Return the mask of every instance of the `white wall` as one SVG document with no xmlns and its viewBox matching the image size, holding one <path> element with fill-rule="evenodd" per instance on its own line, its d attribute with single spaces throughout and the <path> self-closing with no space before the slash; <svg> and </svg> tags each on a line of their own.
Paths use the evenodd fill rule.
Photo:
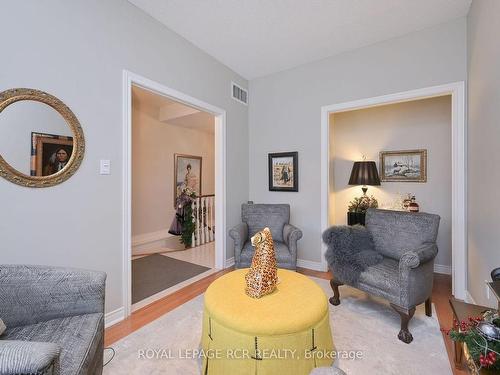
<svg viewBox="0 0 500 375">
<path fill-rule="evenodd" d="M 441 218 L 437 243 L 439 251 L 435 264 L 451 266 L 451 96 L 439 97 L 331 114 L 330 119 L 331 165 L 333 178 L 331 182 L 331 197 L 333 208 L 331 212 L 331 223 L 345 225 L 347 221 L 346 214 L 350 199 L 362 195 L 360 186 L 349 186 L 348 182 L 354 161 L 362 160 L 363 155 L 377 163 L 380 174 L 379 151 L 419 149 L 426 149 L 428 158 L 427 183 L 393 182 L 381 182 L 381 186 L 369 186 L 368 195 L 375 195 L 381 207 L 389 208 L 399 193 L 413 193 L 420 206 L 420 211 L 438 214 Z"/>
<path fill-rule="evenodd" d="M 500 213 L 496 203 L 497 189 L 500 184 L 500 170 L 497 166 L 500 162 L 499 144 L 500 136 L 500 45 L 496 36 L 500 33 L 500 1 L 496 0 L 473 1 L 468 18 L 468 155 L 468 257 L 469 261 L 468 276 L 468 289 L 477 303 L 497 307 L 494 298 L 487 300 L 484 281 L 491 280 L 489 273 L 492 269 L 500 266 Z"/>
<path fill-rule="evenodd" d="M 159 121 L 158 117 L 145 111 L 141 111 L 140 106 L 134 106 L 132 118 L 132 236 L 146 234 L 169 229 L 175 214 L 174 201 L 174 154 L 182 154 L 202 156 L 202 168 L 201 195 L 215 194 L 215 184 L 214 133 L 188 128 Z"/>
<path fill-rule="evenodd" d="M 62 184 L 52 188 L 32 189 L 20 187 L 0 178 L 0 262 L 7 263 L 49 264 L 103 270 L 107 272 L 106 312 L 123 307 L 122 292 L 123 251 L 122 246 L 122 145 L 123 129 L 122 106 L 122 71 L 126 69 L 216 106 L 227 111 L 227 227 L 240 223 L 240 204 L 248 200 L 248 109 L 230 98 L 230 80 L 235 81 L 246 87 L 246 81 L 226 67 L 124 0 L 27 0 L 3 2 L 0 20 L 3 29 L 14 31 L 2 40 L 2 53 L 0 75 L 0 90 L 16 87 L 31 87 L 46 91 L 56 96 L 72 109 L 82 125 L 86 140 L 86 152 L 82 165 L 74 176 Z M 99 176 L 99 159 L 111 159 L 111 176 Z M 227 253 L 228 258 L 233 256 L 231 246 Z M 52 235 L 56 226 L 58 235 Z"/>
<path fill-rule="evenodd" d="M 298 258 L 320 263 L 321 259 L 321 195 L 320 177 L 321 149 L 321 106 L 452 82 L 466 80 L 466 26 L 465 17 L 452 22 L 346 53 L 279 73 L 251 81 L 250 86 L 249 125 L 250 149 L 250 199 L 257 202 L 291 203 L 291 222 L 303 230 L 305 236 L 299 242 Z M 269 192 L 267 182 L 267 153 L 278 151 L 299 151 L 299 193 Z"/>
</svg>

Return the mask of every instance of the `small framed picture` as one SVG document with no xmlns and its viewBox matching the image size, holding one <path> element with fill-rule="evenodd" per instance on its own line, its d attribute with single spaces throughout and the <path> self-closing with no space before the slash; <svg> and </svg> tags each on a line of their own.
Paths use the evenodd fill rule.
<svg viewBox="0 0 500 375">
<path fill-rule="evenodd" d="M 56 173 L 64 169 L 71 157 L 73 150 L 73 137 L 57 135 L 33 132 L 31 132 L 31 176 L 48 176 Z"/>
<path fill-rule="evenodd" d="M 182 192 L 187 190 L 193 193 L 197 196 L 200 196 L 202 187 L 201 185 L 202 171 L 202 157 L 189 155 L 178 154 L 174 154 L 174 174 L 175 178 L 174 183 L 174 208 L 176 204 L 177 199 Z"/>
<path fill-rule="evenodd" d="M 419 150 L 387 151 L 380 152 L 380 177 L 381 181 L 390 182 L 418 182 L 423 183 L 427 182 L 427 150 L 423 149 Z"/>
<path fill-rule="evenodd" d="M 285 191 L 298 192 L 298 152 L 285 152 L 281 153 L 272 153 L 268 154 L 269 191 Z"/>
</svg>

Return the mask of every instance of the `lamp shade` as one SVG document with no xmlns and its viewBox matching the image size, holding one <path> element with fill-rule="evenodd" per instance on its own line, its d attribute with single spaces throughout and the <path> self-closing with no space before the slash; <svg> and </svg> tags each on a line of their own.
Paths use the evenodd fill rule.
<svg viewBox="0 0 500 375">
<path fill-rule="evenodd" d="M 380 185 L 380 181 L 375 161 L 361 161 L 359 162 L 354 162 L 354 163 L 349 181 L 349 185 Z"/>
</svg>

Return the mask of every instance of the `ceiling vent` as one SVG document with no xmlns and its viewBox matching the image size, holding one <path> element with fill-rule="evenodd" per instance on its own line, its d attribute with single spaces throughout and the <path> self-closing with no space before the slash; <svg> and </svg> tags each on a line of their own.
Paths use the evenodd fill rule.
<svg viewBox="0 0 500 375">
<path fill-rule="evenodd" d="M 233 99 L 245 105 L 248 105 L 248 91 L 244 89 L 235 83 L 231 81 L 231 94 Z"/>
</svg>

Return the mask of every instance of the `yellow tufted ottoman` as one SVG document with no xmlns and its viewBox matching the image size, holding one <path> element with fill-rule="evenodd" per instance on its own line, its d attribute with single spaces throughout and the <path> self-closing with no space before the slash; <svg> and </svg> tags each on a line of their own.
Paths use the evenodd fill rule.
<svg viewBox="0 0 500 375">
<path fill-rule="evenodd" d="M 245 286 L 244 276 L 248 269 L 241 269 L 229 273 L 214 281 L 208 288 L 205 294 L 205 302 L 202 339 L 203 375 L 261 375 L 294 374 L 307 375 L 315 367 L 332 365 L 334 348 L 330 329 L 327 297 L 321 288 L 307 277 L 292 271 L 278 269 L 279 282 L 276 292 L 258 299 L 249 298 L 244 292 Z"/>
</svg>

